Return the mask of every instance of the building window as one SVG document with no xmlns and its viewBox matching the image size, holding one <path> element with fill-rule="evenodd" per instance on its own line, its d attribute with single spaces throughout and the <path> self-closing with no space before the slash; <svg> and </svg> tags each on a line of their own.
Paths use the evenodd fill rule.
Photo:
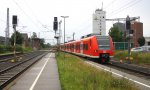
<svg viewBox="0 0 150 90">
<path fill-rule="evenodd" d="M 104 16 L 103 17 L 104 19 Z"/>
<path fill-rule="evenodd" d="M 148 42 L 148 47 L 150 44 L 150 42 Z"/>
</svg>

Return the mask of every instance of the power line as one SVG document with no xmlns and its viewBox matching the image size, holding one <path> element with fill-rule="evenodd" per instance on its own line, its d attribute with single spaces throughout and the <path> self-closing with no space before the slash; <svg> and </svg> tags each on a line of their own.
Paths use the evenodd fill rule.
<svg viewBox="0 0 150 90">
<path fill-rule="evenodd" d="M 108 15 L 108 16 L 112 16 L 123 11 L 124 10 L 131 7 L 135 5 L 139 2 L 143 0 L 133 0 L 129 2 L 125 4 L 125 5 L 114 11 L 109 14 Z M 131 4 L 131 2 L 132 2 L 132 3 Z"/>
<path fill-rule="evenodd" d="M 39 21 L 36 15 L 35 15 L 32 8 L 27 4 L 26 0 L 24 0 L 24 1 L 27 6 L 31 11 L 31 12 L 35 18 L 38 23 L 42 25 L 41 26 L 43 25 L 40 20 Z"/>
<path fill-rule="evenodd" d="M 111 5 L 117 1 L 118 0 L 114 0 L 108 4 L 104 9 L 106 9 L 111 6 Z"/>
<path fill-rule="evenodd" d="M 13 1 L 20 9 L 28 18 L 28 19 L 37 27 L 35 28 L 39 27 L 30 17 L 30 15 L 29 17 L 27 13 L 26 15 L 26 13 L 21 7 L 15 0 L 14 0 Z M 38 28 L 38 29 L 39 29 L 40 28 Z"/>
</svg>

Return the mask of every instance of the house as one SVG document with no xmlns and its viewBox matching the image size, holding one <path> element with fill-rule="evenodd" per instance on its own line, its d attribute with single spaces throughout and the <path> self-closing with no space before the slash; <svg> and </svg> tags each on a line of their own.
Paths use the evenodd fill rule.
<svg viewBox="0 0 150 90">
<path fill-rule="evenodd" d="M 33 50 L 39 50 L 40 48 L 40 38 L 32 38 L 32 46 Z"/>
<path fill-rule="evenodd" d="M 5 37 L 1 36 L 0 37 L 0 44 L 5 44 Z"/>
<path fill-rule="evenodd" d="M 28 38 L 28 34 L 26 33 L 21 33 L 21 34 L 23 38 L 22 46 L 23 45 L 25 47 L 27 47 L 29 45 Z"/>
</svg>

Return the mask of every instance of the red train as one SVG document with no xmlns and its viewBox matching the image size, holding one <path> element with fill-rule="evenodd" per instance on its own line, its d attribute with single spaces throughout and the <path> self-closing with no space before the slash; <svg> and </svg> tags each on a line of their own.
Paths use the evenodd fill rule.
<svg viewBox="0 0 150 90">
<path fill-rule="evenodd" d="M 101 36 L 97 34 L 89 34 L 89 35 L 82 37 L 81 40 L 77 41 L 71 41 L 67 43 L 64 44 L 66 45 L 61 45 L 61 50 L 63 50 L 63 51 L 71 53 L 85 57 L 87 57 L 94 58 L 100 62 L 105 63 L 109 62 L 110 58 L 113 57 L 114 53 L 114 48 L 112 40 L 113 39 L 109 36 Z"/>
</svg>

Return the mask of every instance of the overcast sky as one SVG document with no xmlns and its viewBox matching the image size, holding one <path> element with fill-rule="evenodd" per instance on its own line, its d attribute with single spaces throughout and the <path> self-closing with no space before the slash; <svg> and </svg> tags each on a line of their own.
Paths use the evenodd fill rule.
<svg viewBox="0 0 150 90">
<path fill-rule="evenodd" d="M 140 16 L 140 21 L 143 22 L 143 28 L 144 36 L 150 36 L 150 10 L 149 12 L 150 6 L 150 0 L 0 0 L 0 36 L 5 36 L 6 20 L 6 11 L 8 7 L 10 10 L 10 26 L 12 26 L 11 23 L 12 15 L 17 15 L 19 20 L 19 23 L 17 29 L 18 30 L 23 33 L 27 32 L 29 36 L 29 38 L 32 33 L 32 32 L 36 32 L 39 37 L 40 35 L 40 38 L 45 38 L 47 42 L 51 43 L 54 38 L 53 27 L 53 19 L 54 17 L 58 17 L 58 21 L 63 20 L 60 16 L 61 16 L 65 15 L 70 17 L 66 19 L 66 37 L 71 37 L 72 40 L 72 35 L 74 31 L 75 33 L 75 39 L 79 39 L 82 35 L 84 35 L 88 34 L 92 32 L 92 15 L 95 11 L 97 8 L 101 8 L 102 6 L 102 1 L 103 3 L 103 8 L 106 12 L 106 17 L 107 19 L 114 18 L 124 18 L 128 15 L 132 17 L 136 16 Z M 114 22 L 110 21 L 106 21 L 106 31 L 107 33 Z M 10 27 L 10 34 L 13 32 L 12 27 Z M 63 23 L 65 22 L 62 22 L 62 31 L 63 29 Z M 51 32 L 46 32 L 46 31 L 50 31 Z"/>
</svg>

